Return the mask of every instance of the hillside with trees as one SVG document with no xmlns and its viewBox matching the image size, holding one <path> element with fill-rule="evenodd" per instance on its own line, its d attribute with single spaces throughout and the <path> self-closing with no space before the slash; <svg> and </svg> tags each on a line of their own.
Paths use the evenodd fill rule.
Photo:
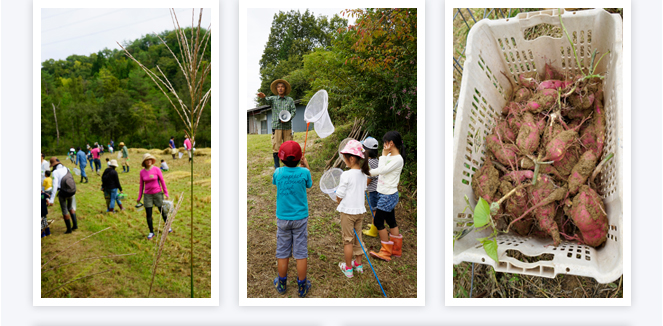
<svg viewBox="0 0 663 326">
<path fill-rule="evenodd" d="M 125 142 L 128 147 L 157 148 L 166 148 L 170 137 L 174 135 L 180 144 L 184 137 L 184 126 L 177 113 L 162 93 L 136 63 L 126 57 L 122 50 L 106 48 L 90 55 L 72 55 L 63 60 L 50 59 L 41 63 L 41 150 L 45 153 L 64 153 L 70 148 L 98 142 L 105 145 L 112 139 L 116 143 Z M 185 80 L 176 60 L 156 35 L 146 35 L 139 39 L 122 44 L 134 57 L 148 67 L 158 67 L 173 84 L 181 96 L 188 96 Z M 208 103 L 201 118 L 196 140 L 197 146 L 211 147 L 211 111 Z M 179 58 L 179 49 L 174 31 L 165 31 L 159 34 Z M 211 44 L 207 44 L 205 58 L 210 61 Z M 204 88 L 209 88 L 209 78 Z"/>
</svg>

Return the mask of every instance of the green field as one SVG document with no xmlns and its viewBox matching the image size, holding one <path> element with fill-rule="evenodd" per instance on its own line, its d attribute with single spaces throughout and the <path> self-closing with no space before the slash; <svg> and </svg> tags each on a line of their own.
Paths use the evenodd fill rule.
<svg viewBox="0 0 663 326">
<path fill-rule="evenodd" d="M 77 186 L 76 200 L 78 223 L 78 229 L 71 234 L 64 234 L 66 229 L 57 198 L 54 206 L 49 207 L 48 220 L 54 220 L 50 227 L 52 235 L 41 239 L 41 264 L 48 262 L 41 270 L 41 297 L 56 298 L 138 298 L 147 297 L 152 277 L 152 267 L 159 237 L 147 240 L 148 231 L 144 208 L 135 209 L 138 194 L 140 165 L 145 149 L 130 149 L 130 173 L 122 173 L 121 166 L 117 169 L 122 187 L 127 196 L 123 201 L 124 210 L 114 214 L 106 212 L 106 206 L 101 186 L 101 177 L 91 172 L 89 163 L 86 169 L 89 180 L 87 184 L 78 183 L 81 177 L 74 175 Z M 182 192 L 185 197 L 172 225 L 173 232 L 169 234 L 163 247 L 150 297 L 167 298 L 190 298 L 190 166 L 187 159 L 175 160 L 169 155 L 161 155 L 164 150 L 154 149 L 148 151 L 159 160 L 165 159 L 171 170 L 163 173 L 171 200 L 176 203 Z M 194 221 L 194 252 L 193 265 L 195 297 L 210 298 L 211 291 L 211 151 L 207 149 L 198 149 L 194 158 L 194 193 L 193 197 Z M 153 214 L 155 232 L 164 223 L 156 210 Z M 118 154 L 105 154 L 102 158 L 102 172 L 106 167 L 105 158 L 116 159 Z M 73 169 L 74 164 L 66 160 L 66 156 L 57 156 L 65 166 Z M 109 227 L 111 228 L 74 244 L 79 240 Z"/>
</svg>

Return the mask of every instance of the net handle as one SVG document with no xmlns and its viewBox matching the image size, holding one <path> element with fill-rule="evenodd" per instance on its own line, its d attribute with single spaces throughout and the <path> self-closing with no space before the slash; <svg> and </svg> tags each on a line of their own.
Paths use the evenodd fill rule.
<svg viewBox="0 0 663 326">
<path fill-rule="evenodd" d="M 310 122 L 307 122 L 307 127 L 305 139 L 304 147 L 302 155 L 302 157 L 304 157 L 307 143 L 307 139 L 309 128 Z"/>
</svg>

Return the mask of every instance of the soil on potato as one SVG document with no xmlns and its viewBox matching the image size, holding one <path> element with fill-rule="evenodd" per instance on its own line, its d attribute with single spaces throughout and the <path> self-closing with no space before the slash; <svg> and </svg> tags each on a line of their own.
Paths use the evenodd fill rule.
<svg viewBox="0 0 663 326">
<path fill-rule="evenodd" d="M 307 277 L 313 284 L 307 297 L 318 298 L 379 298 L 384 296 L 365 257 L 363 259 L 363 275 L 355 272 L 353 278 L 346 278 L 338 267 L 339 262 L 344 261 L 340 222 L 340 213 L 336 212 L 337 205 L 330 197 L 319 190 L 319 183 L 325 164 L 314 164 L 318 161 L 324 162 L 327 158 L 320 160 L 314 158 L 323 144 L 313 132 L 309 132 L 305 154 L 311 166 L 313 182 L 313 187 L 307 190 L 309 210 L 308 233 L 308 260 Z M 274 169 L 269 135 L 248 135 L 247 192 L 247 298 L 277 298 L 288 297 L 297 298 L 297 280 L 296 261 L 291 258 L 288 267 L 288 280 L 286 294 L 280 295 L 274 287 L 273 280 L 277 276 L 276 253 L 276 187 L 270 183 Z M 398 226 L 403 237 L 402 257 L 393 259 L 389 262 L 369 257 L 373 267 L 388 297 L 417 297 L 417 231 L 416 218 L 402 193 L 401 199 L 395 209 Z M 380 251 L 380 239 L 362 235 L 366 251 Z M 366 225 L 373 222 L 367 205 L 367 212 L 363 221 L 363 229 L 367 229 Z M 305 134 L 296 132 L 294 139 L 303 147 Z"/>
</svg>

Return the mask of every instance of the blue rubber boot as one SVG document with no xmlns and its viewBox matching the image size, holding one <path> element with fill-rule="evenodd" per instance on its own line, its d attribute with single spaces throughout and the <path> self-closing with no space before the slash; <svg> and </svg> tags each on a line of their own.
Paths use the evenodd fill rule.
<svg viewBox="0 0 663 326">
<path fill-rule="evenodd" d="M 285 278 L 284 276 L 283 278 L 277 276 L 274 280 L 273 284 L 274 284 L 275 287 L 279 294 L 283 294 L 286 292 L 287 286 L 287 274 Z"/>
<path fill-rule="evenodd" d="M 298 296 L 302 298 L 306 297 L 311 287 L 311 282 L 305 278 L 304 280 L 297 280 L 298 286 Z"/>
</svg>

